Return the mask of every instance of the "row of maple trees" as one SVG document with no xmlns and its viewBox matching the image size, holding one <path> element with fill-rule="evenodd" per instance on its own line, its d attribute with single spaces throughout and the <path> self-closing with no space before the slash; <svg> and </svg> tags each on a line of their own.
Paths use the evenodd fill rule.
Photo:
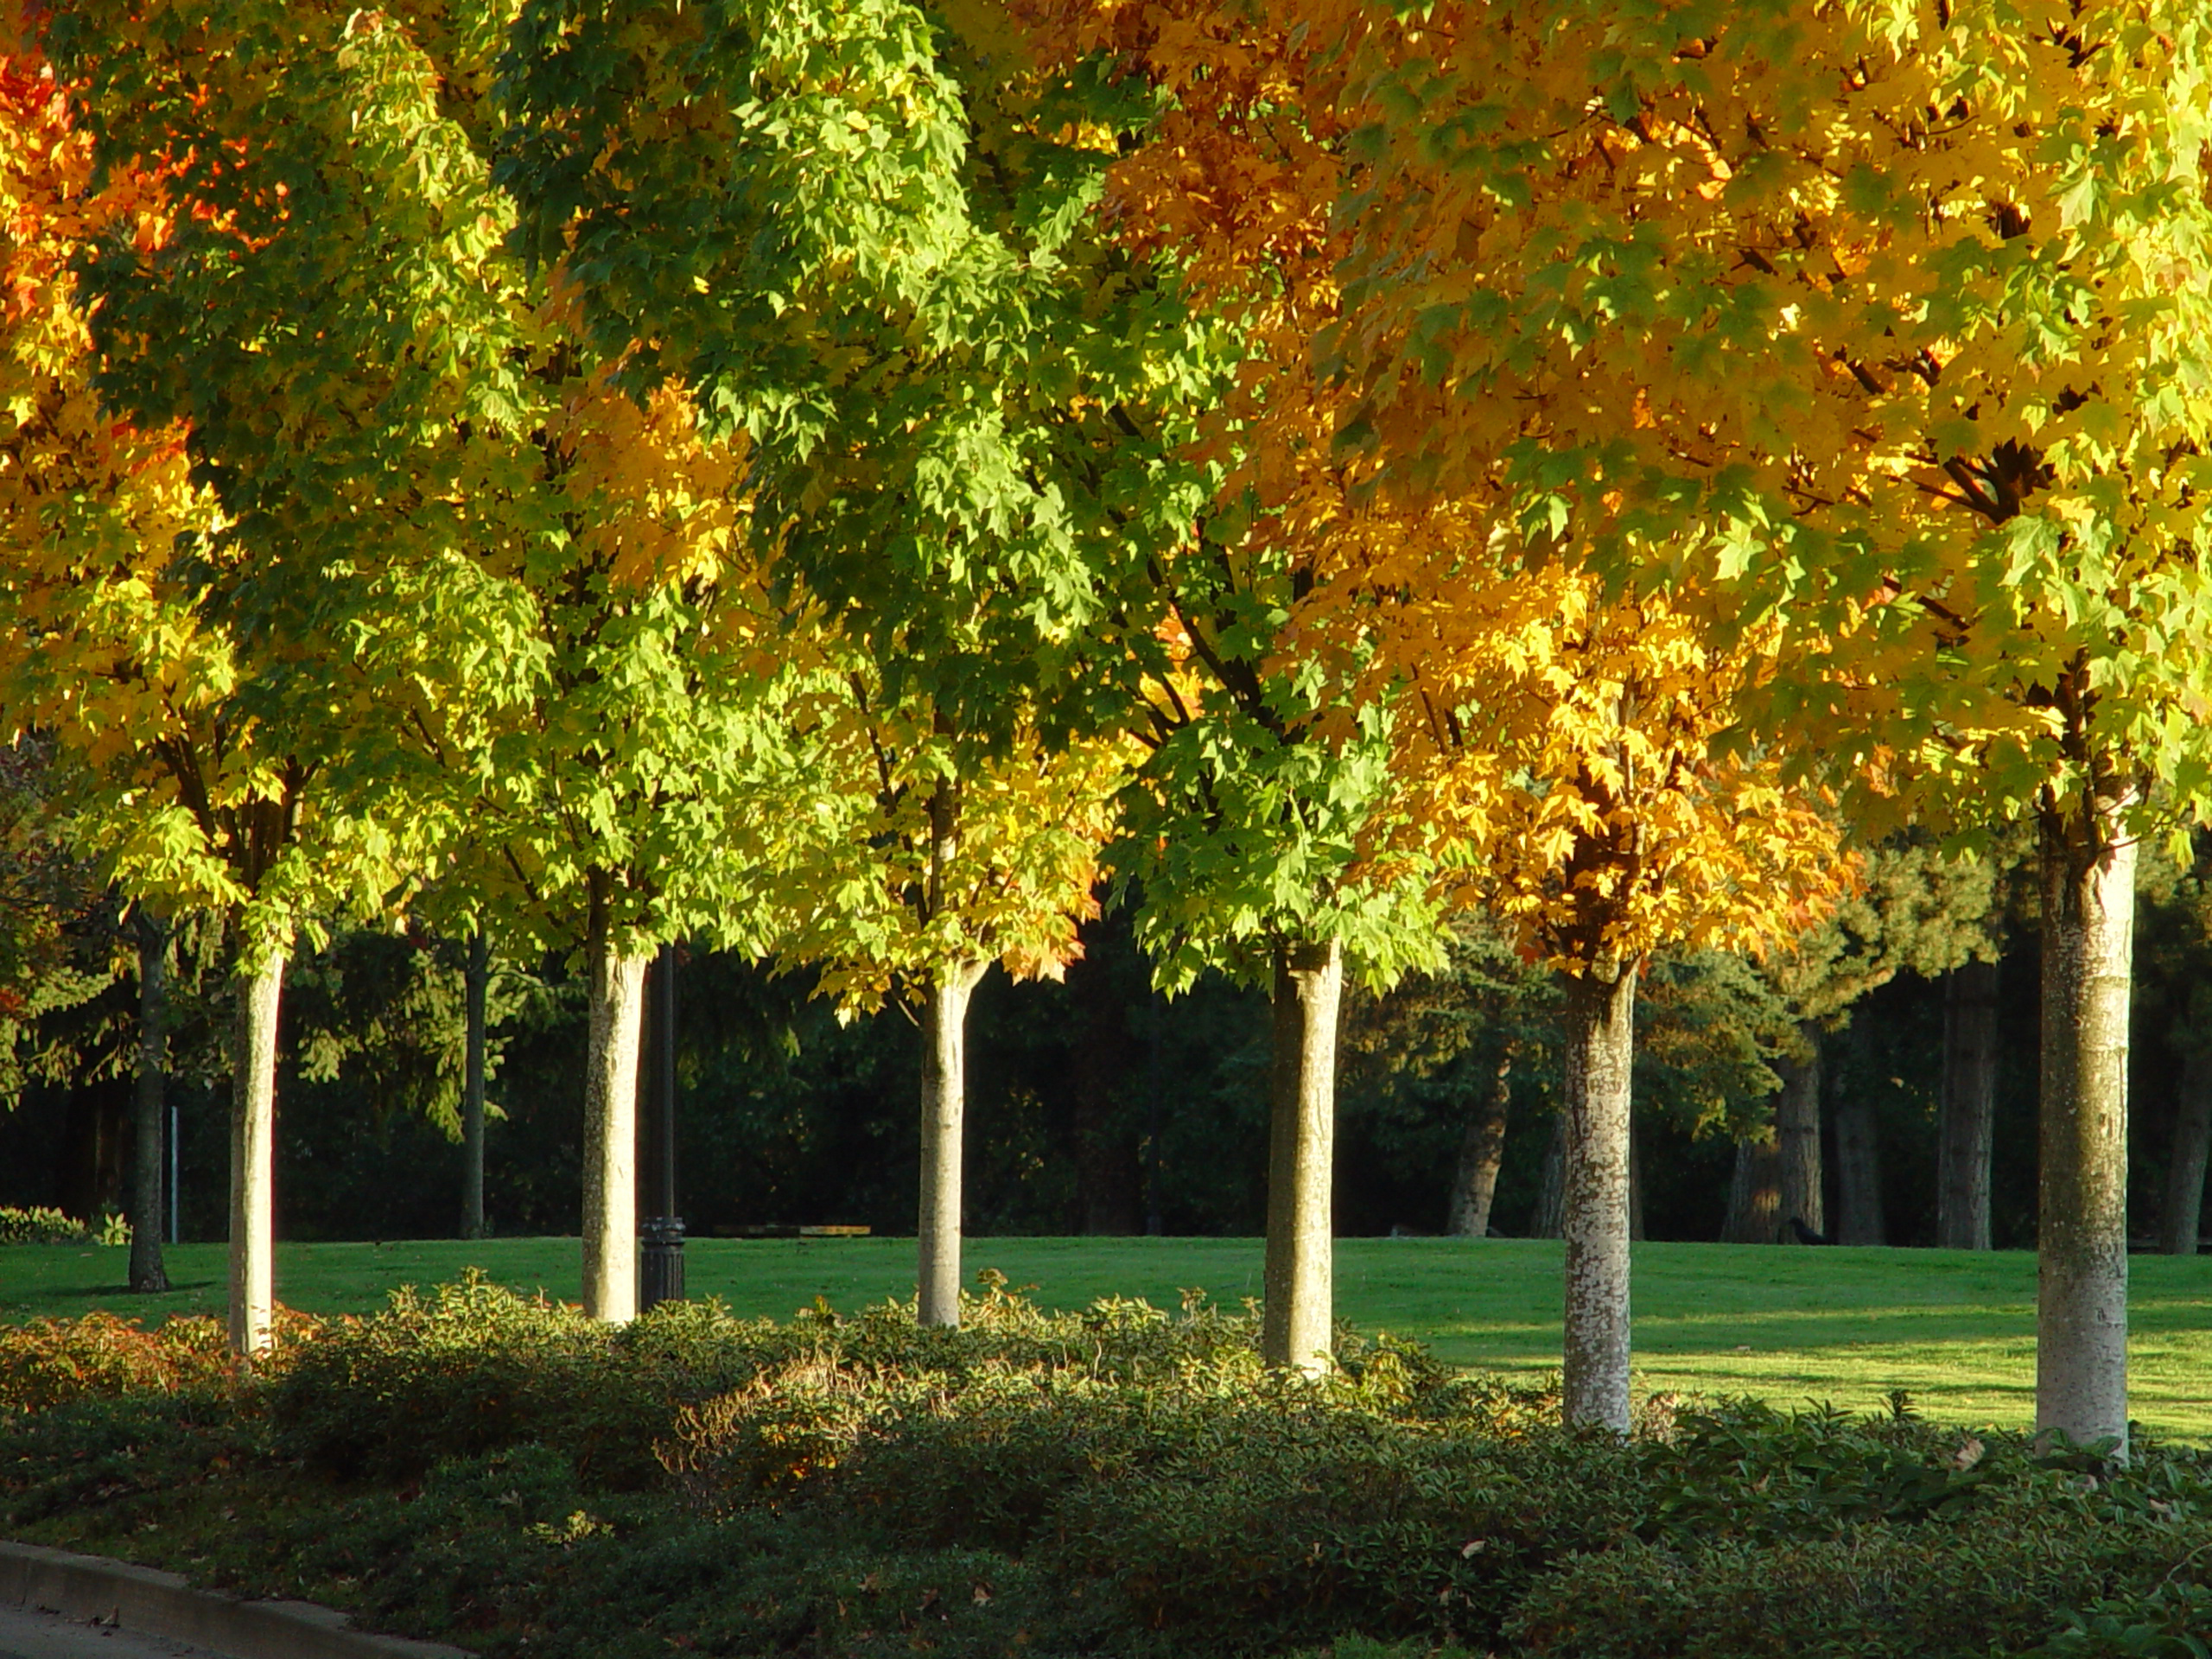
<svg viewBox="0 0 2212 1659">
<path fill-rule="evenodd" d="M 1326 1363 L 1334 1044 L 1342 983 L 1435 963 L 1452 912 L 1486 911 L 1567 986 L 1564 1402 L 1572 1420 L 1629 1425 L 1629 1067 L 1638 965 L 1664 947 L 1787 948 L 1853 887 L 1859 852 L 1907 825 L 1967 852 L 2024 822 L 2040 836 L 2044 935 L 2037 1421 L 2080 1440 L 2126 1440 L 2125 1071 L 2134 857 L 2212 808 L 2202 499 L 2212 382 L 2212 20 L 2196 0 L 2073 0 L 2046 16 L 2002 0 L 1469 0 L 1406 13 L 1353 0 L 400 0 L 380 10 L 261 0 L 87 0 L 15 14 L 0 73 L 0 703 L 55 744 L 61 823 L 149 916 L 222 912 L 235 955 L 232 1340 L 245 1353 L 267 1341 L 276 1015 L 287 953 L 340 915 L 413 913 L 442 930 L 582 952 L 590 986 L 583 1239 L 587 1306 L 626 1319 L 635 1291 L 632 1109 L 645 963 L 677 936 L 814 967 L 846 1007 L 907 999 L 925 1024 L 918 1312 L 957 1319 L 963 1015 L 983 972 L 1057 973 L 1109 880 L 1139 896 L 1137 934 L 1170 988 L 1211 968 L 1270 985 L 1275 1010 L 1264 1344 L 1276 1363 Z"/>
</svg>

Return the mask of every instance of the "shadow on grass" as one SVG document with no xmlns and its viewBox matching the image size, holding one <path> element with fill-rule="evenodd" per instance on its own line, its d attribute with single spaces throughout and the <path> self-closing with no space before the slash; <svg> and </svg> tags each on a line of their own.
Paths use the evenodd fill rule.
<svg viewBox="0 0 2212 1659">
<path fill-rule="evenodd" d="M 168 1289 L 162 1292 L 140 1293 L 132 1291 L 127 1283 L 90 1287 L 58 1287 L 42 1290 L 40 1295 L 46 1298 L 86 1300 L 110 1298 L 123 1298 L 126 1303 L 152 1302 L 188 1293 L 216 1288 L 219 1281 L 212 1279 L 203 1281 L 172 1281 Z M 128 1313 L 128 1306 L 116 1311 Z"/>
</svg>

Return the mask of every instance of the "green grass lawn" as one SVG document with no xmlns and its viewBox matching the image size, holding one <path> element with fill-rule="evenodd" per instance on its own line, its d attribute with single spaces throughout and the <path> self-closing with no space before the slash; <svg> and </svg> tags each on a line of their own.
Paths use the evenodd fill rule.
<svg viewBox="0 0 2212 1659">
<path fill-rule="evenodd" d="M 1640 1389 L 1760 1395 L 1781 1405 L 1818 1400 L 1863 1409 L 1901 1387 L 1931 1416 L 1964 1423 L 2024 1424 L 2032 1414 L 2035 1264 L 2031 1254 L 1838 1248 L 1811 1249 L 1664 1243 L 1636 1246 L 1636 1333 Z M 1350 1239 L 1337 1249 L 1338 1312 L 1357 1326 L 1416 1338 L 1459 1365 L 1530 1375 L 1556 1369 L 1560 1342 L 1560 1246 L 1548 1242 Z M 1186 1286 L 1230 1305 L 1260 1289 L 1261 1246 L 1249 1239 L 981 1239 L 969 1242 L 969 1272 L 995 1267 L 1049 1306 L 1077 1306 L 1107 1294 L 1138 1296 L 1172 1308 Z M 500 1281 L 575 1300 L 580 1271 L 573 1239 L 282 1245 L 277 1293 L 285 1303 L 313 1313 L 369 1312 L 393 1285 L 448 1281 L 473 1264 Z M 691 1242 L 687 1249 L 690 1291 L 719 1296 L 741 1314 L 783 1317 L 821 1297 L 844 1310 L 912 1291 L 912 1241 L 873 1239 Z M 2212 1257 L 2133 1259 L 2131 1369 L 2134 1415 L 2156 1433 L 2212 1440 Z M 168 1252 L 175 1292 L 156 1299 L 131 1298 L 123 1288 L 124 1250 L 54 1246 L 0 1248 L 0 1321 L 105 1310 L 155 1316 L 221 1310 L 224 1247 L 189 1244 Z"/>
</svg>

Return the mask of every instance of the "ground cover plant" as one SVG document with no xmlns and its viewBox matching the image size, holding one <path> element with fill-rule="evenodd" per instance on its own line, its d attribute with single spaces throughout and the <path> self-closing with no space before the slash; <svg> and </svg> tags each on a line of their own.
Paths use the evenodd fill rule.
<svg viewBox="0 0 2212 1659">
<path fill-rule="evenodd" d="M 84 0 L 0 21 L 0 1103 L 34 1085 L 69 1100 L 31 1199 L 96 1216 L 130 1174 L 134 1286 L 159 1287 L 164 1201 L 228 1211 L 228 1347 L 247 1357 L 272 1341 L 279 1087 L 305 1192 L 382 1185 L 446 1205 L 429 1155 L 379 1183 L 364 1145 L 465 1098 L 464 1230 L 483 1230 L 495 957 L 531 988 L 497 1023 L 547 1037 L 537 1156 L 493 1156 L 497 1220 L 580 1235 L 582 1305 L 617 1325 L 634 1311 L 633 1144 L 645 959 L 660 948 L 652 1092 L 674 1114 L 677 941 L 855 1010 L 899 1001 L 925 1036 L 878 1043 L 870 1073 L 921 1080 L 920 1122 L 783 1123 L 780 1161 L 714 1133 L 715 1224 L 837 1217 L 916 1236 L 920 1323 L 957 1323 L 960 1234 L 1035 1229 L 1266 1230 L 1266 1356 L 1328 1371 L 1333 1238 L 1408 1223 L 1486 1237 L 1502 1179 L 1513 1230 L 1564 1238 L 1563 1414 L 1628 1430 L 1632 1236 L 1825 1241 L 1821 1110 L 1833 1108 L 1837 1236 L 2037 1243 L 2036 1421 L 2082 1440 L 2128 1435 L 2128 1249 L 2198 1247 L 2212 1079 L 2176 960 L 2133 993 L 2136 889 L 2201 887 L 2212 843 L 2209 564 L 2212 20 L 2200 0 L 2126 0 L 2023 29 L 2013 3 L 1714 5 L 1511 0 L 1404 11 L 1339 0 L 995 0 L 939 8 L 908 0 L 461 0 L 368 10 L 319 0 Z M 1207 1039 L 1171 1041 L 1149 999 L 1082 995 L 1064 1135 L 1003 1071 L 968 1117 L 968 1001 L 986 976 L 1099 975 L 1113 927 L 1154 990 L 1270 987 Z M 1995 1129 L 2001 970 L 1945 988 L 1941 1088 L 1881 1060 L 1885 975 L 2030 963 L 2041 974 L 2033 1140 Z M 2125 1106 L 2131 1032 L 2176 1079 L 2147 1135 L 2164 1179 L 2131 1180 Z M 1871 1077 L 1933 1101 L 1942 1159 L 1880 1157 Z M 1854 990 L 1811 1002 L 1735 952 L 1764 941 L 1826 961 L 1849 934 Z M 1337 1032 L 1360 1075 L 1351 1160 L 1389 1174 L 1337 1218 Z M 686 991 L 731 1049 L 800 1056 L 797 1023 Z M 416 957 L 401 998 L 345 994 L 346 940 Z M 393 1232 L 397 1212 L 287 1200 L 297 1235 Z M 171 1073 L 232 1095 L 226 1173 L 209 1113 L 162 1110 Z M 298 1108 L 350 1056 L 372 1072 L 355 1118 Z M 1381 1110 L 1377 1079 L 1449 1067 L 1456 1082 Z M 801 1083 L 764 1094 L 744 1059 L 745 1125 L 777 1124 Z M 1948 861 L 1891 887 L 1875 868 L 1908 854 Z M 1630 1094 L 1663 1145 L 1632 1157 Z M 1510 1337 L 1549 1364 L 1548 1314 Z M 1949 946 L 1901 952 L 1938 915 Z"/>
<path fill-rule="evenodd" d="M 1336 1373 L 1311 1381 L 1262 1366 L 1254 1319 L 1192 1295 L 1175 1315 L 1121 1298 L 1056 1314 L 989 1284 L 954 1331 L 918 1327 L 906 1305 L 749 1321 L 712 1302 L 668 1306 L 621 1329 L 472 1278 L 358 1317 L 283 1320 L 276 1357 L 250 1376 L 232 1369 L 213 1320 L 179 1318 L 152 1331 L 101 1315 L 0 1330 L 0 1522 L 10 1535 L 155 1561 L 236 1590 L 334 1601 L 379 1627 L 457 1641 L 487 1654 L 1103 1655 L 1429 1652 L 1661 1656 L 2186 1653 L 2209 1604 L 2199 1576 L 2212 1551 L 2212 1456 L 2145 1440 L 2124 1468 L 2085 1448 L 2038 1456 L 2022 1434 L 1939 1427 L 1899 1400 L 1875 1415 L 1649 1397 L 1630 1441 L 1562 1427 L 1549 1389 L 1454 1371 L 1418 1344 L 1344 1333 Z"/>
<path fill-rule="evenodd" d="M 1655 1241 L 1635 1245 L 1639 1389 L 1760 1396 L 1782 1408 L 1825 1403 L 1863 1413 L 1904 1387 L 1933 1418 L 1973 1426 L 2025 1427 L 2032 1413 L 2035 1263 L 2030 1253 L 1840 1249 L 1810 1251 Z M 1417 1339 L 1443 1362 L 1536 1382 L 1557 1369 L 1560 1356 L 1559 1244 L 1536 1240 L 1412 1238 L 1338 1240 L 1336 1276 L 1340 1309 L 1354 1324 Z M 991 1238 L 976 1255 L 1046 1308 L 1076 1313 L 1100 1297 L 1131 1294 L 1167 1307 L 1192 1286 L 1229 1307 L 1261 1291 L 1262 1251 L 1257 1239 Z M 478 1267 L 498 1281 L 573 1301 L 580 1293 L 573 1241 L 552 1238 L 283 1244 L 278 1254 L 278 1294 L 288 1305 L 315 1314 L 370 1313 L 399 1285 L 440 1283 Z M 900 1239 L 771 1240 L 693 1239 L 687 1247 L 690 1287 L 747 1317 L 783 1319 L 821 1299 L 842 1310 L 911 1293 L 911 1244 Z M 2139 1256 L 2132 1263 L 2131 1381 L 2135 1415 L 2154 1434 L 2195 1442 L 2212 1440 L 2212 1407 L 2201 1383 L 2212 1364 L 2212 1259 Z M 124 1252 L 70 1248 L 0 1252 L 0 1323 L 104 1311 L 151 1319 L 222 1311 L 222 1247 L 189 1244 L 170 1250 L 173 1293 L 148 1298 L 125 1293 Z"/>
<path fill-rule="evenodd" d="M 129 1223 L 113 1213 L 104 1215 L 95 1225 L 47 1206 L 22 1208 L 0 1206 L 0 1245 L 44 1244 L 127 1243 L 130 1236 Z"/>
</svg>

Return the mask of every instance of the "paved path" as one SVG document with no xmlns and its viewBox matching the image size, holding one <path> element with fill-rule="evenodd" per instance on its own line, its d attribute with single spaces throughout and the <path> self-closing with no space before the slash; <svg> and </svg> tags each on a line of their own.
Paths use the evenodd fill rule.
<svg viewBox="0 0 2212 1659">
<path fill-rule="evenodd" d="M 209 1650 L 136 1632 L 126 1632 L 16 1607 L 0 1606 L 0 1659 L 221 1659 Z"/>
</svg>

